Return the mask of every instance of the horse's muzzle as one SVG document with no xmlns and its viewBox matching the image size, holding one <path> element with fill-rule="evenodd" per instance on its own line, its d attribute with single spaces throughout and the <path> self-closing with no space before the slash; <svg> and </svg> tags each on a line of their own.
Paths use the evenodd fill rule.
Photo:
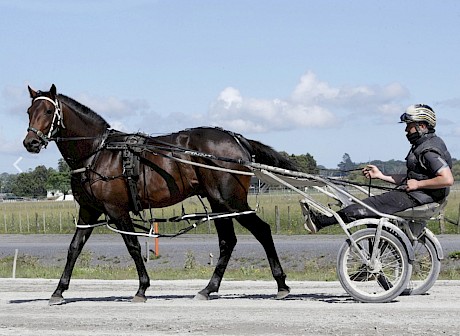
<svg viewBox="0 0 460 336">
<path fill-rule="evenodd" d="M 27 151 L 31 153 L 39 153 L 43 145 L 43 142 L 33 134 L 29 133 L 26 137 L 23 142 L 23 144 Z"/>
</svg>

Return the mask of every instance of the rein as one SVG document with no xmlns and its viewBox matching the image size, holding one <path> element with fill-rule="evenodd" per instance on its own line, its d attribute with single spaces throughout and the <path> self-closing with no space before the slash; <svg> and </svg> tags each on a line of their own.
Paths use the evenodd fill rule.
<svg viewBox="0 0 460 336">
<path fill-rule="evenodd" d="M 394 187 L 387 187 L 383 186 L 375 185 L 372 184 L 372 178 L 369 178 L 369 182 L 365 184 L 365 183 L 354 182 L 349 180 L 338 180 L 333 178 L 327 177 L 324 178 L 334 182 L 335 183 L 343 185 L 353 185 L 363 187 L 367 187 L 368 189 L 368 194 L 371 195 L 371 189 L 378 189 L 388 191 L 398 191 L 405 192 L 405 190 L 400 188 L 403 185 L 401 184 Z M 361 168 L 355 168 L 353 169 L 346 170 L 332 169 L 326 169 L 324 170 L 332 171 L 336 171 L 345 173 L 350 172 L 356 171 L 360 171 L 363 169 Z"/>
<path fill-rule="evenodd" d="M 372 185 L 371 183 L 371 179 L 370 179 L 368 184 L 350 181 L 351 180 L 339 180 L 332 178 L 326 178 L 328 177 L 324 178 L 336 184 L 345 185 L 353 185 L 362 187 L 366 187 L 374 189 L 379 189 L 381 190 L 392 191 L 394 190 L 404 192 L 406 191 L 404 189 L 400 189 L 399 185 L 395 187 L 388 187 L 376 185 Z"/>
</svg>

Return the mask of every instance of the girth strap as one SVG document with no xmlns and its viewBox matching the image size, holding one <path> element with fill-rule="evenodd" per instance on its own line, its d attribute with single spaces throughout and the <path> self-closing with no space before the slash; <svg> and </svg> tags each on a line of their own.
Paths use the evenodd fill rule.
<svg viewBox="0 0 460 336">
<path fill-rule="evenodd" d="M 142 152 L 142 148 L 138 145 L 145 143 L 145 137 L 137 135 L 130 135 L 126 141 L 126 146 L 122 149 L 123 171 L 123 176 L 126 178 L 128 186 L 130 201 L 132 206 L 132 210 L 134 214 L 138 215 L 142 209 L 141 201 L 138 194 L 137 183 L 139 179 L 140 171 L 139 172 L 140 160 L 140 153 Z"/>
</svg>

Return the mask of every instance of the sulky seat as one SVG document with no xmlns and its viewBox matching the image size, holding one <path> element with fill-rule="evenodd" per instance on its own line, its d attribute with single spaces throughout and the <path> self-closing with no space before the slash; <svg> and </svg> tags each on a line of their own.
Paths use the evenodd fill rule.
<svg viewBox="0 0 460 336">
<path fill-rule="evenodd" d="M 423 220 L 427 220 L 438 215 L 445 207 L 447 203 L 447 200 L 443 200 L 441 203 L 435 202 L 426 204 L 411 208 L 405 210 L 394 214 L 395 215 L 406 219 Z"/>
</svg>

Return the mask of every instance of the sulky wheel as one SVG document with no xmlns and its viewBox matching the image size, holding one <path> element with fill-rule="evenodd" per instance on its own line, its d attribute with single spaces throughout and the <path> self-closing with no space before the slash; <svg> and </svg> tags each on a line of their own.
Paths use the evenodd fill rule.
<svg viewBox="0 0 460 336">
<path fill-rule="evenodd" d="M 414 249 L 415 259 L 412 263 L 412 275 L 407 287 L 403 293 L 405 295 L 418 295 L 425 294 L 434 284 L 438 277 L 441 266 L 441 262 L 438 257 L 436 249 L 434 244 L 428 236 L 422 236 L 419 240 L 414 243 Z"/>
<path fill-rule="evenodd" d="M 380 240 L 377 245 L 375 240 L 377 229 L 373 228 L 367 228 L 354 233 L 351 237 L 356 243 L 358 248 L 353 245 L 349 239 L 342 245 L 339 251 L 337 265 L 337 271 L 339 280 L 345 291 L 355 299 L 362 302 L 387 302 L 392 300 L 401 294 L 407 287 L 411 274 L 412 265 L 408 261 L 407 253 L 401 241 L 394 235 L 386 231 L 382 230 Z M 370 260 L 375 249 L 375 259 Z"/>
</svg>

